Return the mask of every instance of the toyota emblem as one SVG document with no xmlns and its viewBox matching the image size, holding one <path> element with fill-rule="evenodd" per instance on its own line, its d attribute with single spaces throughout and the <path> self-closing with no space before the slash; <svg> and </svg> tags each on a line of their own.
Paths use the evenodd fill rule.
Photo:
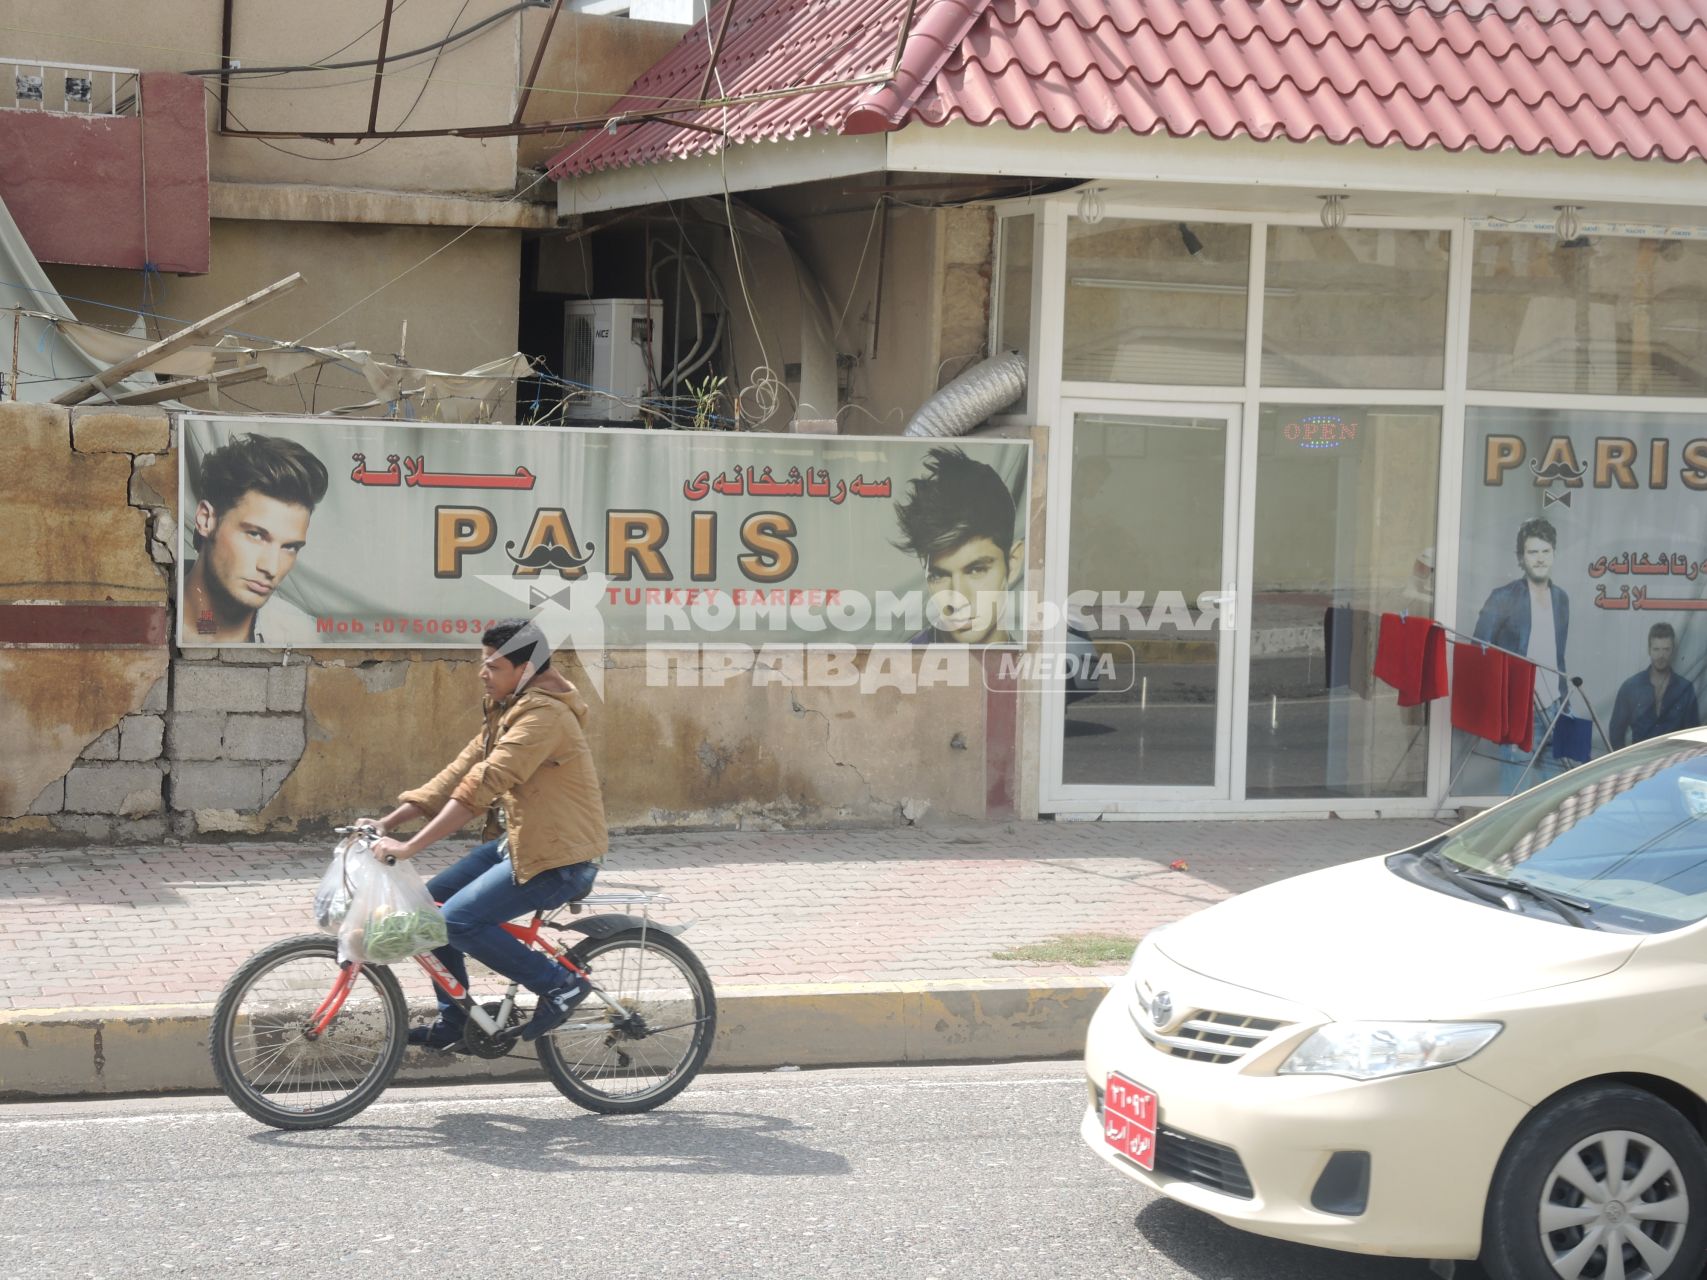
<svg viewBox="0 0 1707 1280">
<path fill-rule="evenodd" d="M 1173 1015 L 1173 1001 L 1170 993 L 1165 990 L 1154 995 L 1151 1001 L 1149 1011 L 1153 1023 L 1158 1027 L 1166 1026 L 1171 1020 Z"/>
</svg>

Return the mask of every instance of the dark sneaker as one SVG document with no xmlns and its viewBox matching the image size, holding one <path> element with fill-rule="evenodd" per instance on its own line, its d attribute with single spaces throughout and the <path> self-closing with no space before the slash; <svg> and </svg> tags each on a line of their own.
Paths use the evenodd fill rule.
<svg viewBox="0 0 1707 1280">
<path fill-rule="evenodd" d="M 532 1018 L 521 1030 L 521 1040 L 532 1041 L 560 1026 L 590 993 L 590 986 L 583 980 L 577 979 L 542 995 Z"/>
<path fill-rule="evenodd" d="M 408 1044 L 413 1047 L 422 1047 L 435 1050 L 452 1050 L 461 1046 L 463 1039 L 463 1029 L 460 1025 L 453 1027 L 441 1018 L 429 1026 L 410 1028 L 407 1037 Z"/>
</svg>

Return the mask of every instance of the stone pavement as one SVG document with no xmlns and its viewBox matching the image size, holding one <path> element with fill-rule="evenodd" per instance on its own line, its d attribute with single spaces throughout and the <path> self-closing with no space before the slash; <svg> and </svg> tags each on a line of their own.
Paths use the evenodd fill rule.
<svg viewBox="0 0 1707 1280">
<path fill-rule="evenodd" d="M 616 838 L 602 880 L 657 885 L 673 899 L 657 915 L 670 923 L 693 922 L 685 940 L 701 955 L 718 987 L 802 984 L 1006 981 L 1015 985 L 1121 971 L 1120 962 L 1093 968 L 998 961 L 991 953 L 1071 932 L 1093 930 L 1134 936 L 1239 892 L 1297 873 L 1402 847 L 1444 828 L 1434 819 L 1245 822 L 1025 823 L 820 832 L 646 834 Z M 310 901 L 330 854 L 325 841 L 0 851 L 0 1012 L 210 1004 L 242 958 L 279 938 L 311 931 Z M 396 966 L 411 1000 L 429 1000 L 429 986 L 414 965 Z M 467 845 L 431 849 L 418 864 L 430 875 Z M 475 974 L 474 992 L 495 997 L 502 985 Z"/>
</svg>

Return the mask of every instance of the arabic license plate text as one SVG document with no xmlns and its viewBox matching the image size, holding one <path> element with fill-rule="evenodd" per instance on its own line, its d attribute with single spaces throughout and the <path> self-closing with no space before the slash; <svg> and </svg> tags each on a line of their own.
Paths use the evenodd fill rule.
<svg viewBox="0 0 1707 1280">
<path fill-rule="evenodd" d="M 1158 1110 L 1158 1098 L 1154 1092 L 1116 1072 L 1111 1072 L 1107 1078 L 1104 1096 L 1103 1122 L 1105 1142 L 1149 1172 L 1155 1168 Z"/>
</svg>

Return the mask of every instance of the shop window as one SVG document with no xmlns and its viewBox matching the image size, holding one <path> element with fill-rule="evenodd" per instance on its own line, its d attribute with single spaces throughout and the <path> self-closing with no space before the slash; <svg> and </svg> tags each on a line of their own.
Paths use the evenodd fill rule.
<svg viewBox="0 0 1707 1280">
<path fill-rule="evenodd" d="M 1444 379 L 1450 240 L 1445 231 L 1276 226 L 1268 229 L 1263 334 L 1262 384 L 1271 387 L 1441 389 Z"/>
<path fill-rule="evenodd" d="M 1082 413 L 1076 416 L 1072 451 L 1068 597 L 1091 602 L 1077 609 L 1072 620 L 1112 667 L 1093 690 L 1075 689 L 1065 711 L 1061 781 L 1067 785 L 1205 787 L 1215 785 L 1222 704 L 1218 701 L 1221 653 L 1232 637 L 1206 615 L 1200 603 L 1223 584 L 1227 456 L 1235 441 L 1226 419 L 1157 414 L 1129 415 Z M 1149 626 L 1113 605 L 1121 600 L 1147 603 Z"/>
<path fill-rule="evenodd" d="M 1648 737 L 1700 725 L 1707 696 L 1707 445 L 1707 421 L 1695 413 L 1631 413 L 1552 408 L 1471 407 L 1466 414 L 1456 613 L 1462 631 L 1553 670 L 1536 670 L 1529 692 L 1531 751 L 1500 737 L 1500 723 L 1467 724 L 1454 734 L 1451 795 L 1469 797 L 1513 794 L 1565 769 Z M 1552 627 L 1533 625 L 1540 613 L 1551 614 Z M 1545 746 L 1531 765 L 1530 755 L 1545 738 Z"/>
<path fill-rule="evenodd" d="M 1264 406 L 1259 419 L 1253 579 L 1247 616 L 1251 630 L 1250 691 L 1246 795 L 1262 799 L 1423 795 L 1426 789 L 1428 752 L 1427 706 L 1399 708 L 1396 690 L 1372 678 L 1376 627 L 1382 611 L 1432 615 L 1441 418 L 1437 407 Z"/>
<path fill-rule="evenodd" d="M 1707 394 L 1707 244 L 1676 240 L 1587 235 L 1563 242 L 1553 235 L 1479 230 L 1474 241 L 1468 386 L 1476 390 L 1549 393 L 1696 396 Z"/>
<path fill-rule="evenodd" d="M 1074 218 L 1068 225 L 1063 372 L 1067 381 L 1216 386 L 1237 386 L 1244 381 L 1246 315 L 1251 231 L 1247 226 L 1106 218 L 1093 223 Z"/>
</svg>

